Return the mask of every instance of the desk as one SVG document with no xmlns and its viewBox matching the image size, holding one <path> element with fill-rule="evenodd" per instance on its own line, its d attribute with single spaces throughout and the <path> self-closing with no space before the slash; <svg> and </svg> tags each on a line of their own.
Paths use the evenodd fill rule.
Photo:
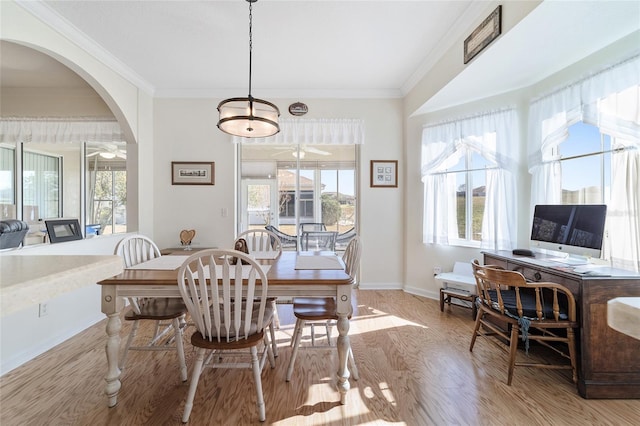
<svg viewBox="0 0 640 426">
<path fill-rule="evenodd" d="M 345 404 L 346 394 L 350 387 L 347 360 L 350 344 L 348 334 L 350 324 L 348 317 L 351 313 L 351 296 L 353 280 L 344 270 L 295 270 L 295 264 L 297 252 L 285 251 L 279 259 L 264 262 L 271 264 L 267 277 L 269 282 L 269 296 L 288 297 L 304 296 L 309 297 L 336 297 L 338 316 L 337 328 L 339 333 L 337 344 L 339 362 L 338 371 L 338 389 L 341 395 L 341 403 Z M 101 309 L 108 319 L 106 330 L 107 336 L 106 351 L 108 368 L 105 389 L 109 407 L 115 407 L 121 386 L 118 364 L 121 325 L 120 314 L 124 304 L 123 297 L 181 297 L 177 284 L 177 270 L 155 270 L 129 269 L 116 276 L 99 282 L 102 287 Z"/>
<path fill-rule="evenodd" d="M 548 261 L 546 257 L 538 254 L 533 258 L 512 255 L 510 251 L 486 252 L 484 253 L 484 264 L 500 265 L 506 269 L 520 271 L 529 282 L 553 282 L 561 284 L 568 288 L 575 297 L 577 309 L 579 326 L 577 331 L 578 361 L 578 391 L 583 398 L 640 398 L 640 340 L 615 330 L 607 325 L 608 302 L 618 297 L 640 297 L 640 275 L 634 272 L 608 268 L 608 276 L 599 276 L 592 274 L 579 274 L 572 271 L 572 267 Z"/>
</svg>

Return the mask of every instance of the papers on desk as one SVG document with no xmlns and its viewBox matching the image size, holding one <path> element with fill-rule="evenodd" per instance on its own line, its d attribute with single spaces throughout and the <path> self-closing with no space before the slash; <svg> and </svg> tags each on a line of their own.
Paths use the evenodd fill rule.
<svg viewBox="0 0 640 426">
<path fill-rule="evenodd" d="M 189 256 L 173 255 L 167 255 L 165 256 L 161 256 L 139 264 L 131 266 L 125 269 L 132 269 L 155 270 L 175 270 L 179 268 L 182 264 Z"/>
<path fill-rule="evenodd" d="M 297 255 L 295 267 L 296 270 L 337 270 L 344 269 L 344 266 L 341 260 L 335 255 L 324 256 L 320 255 Z"/>
</svg>

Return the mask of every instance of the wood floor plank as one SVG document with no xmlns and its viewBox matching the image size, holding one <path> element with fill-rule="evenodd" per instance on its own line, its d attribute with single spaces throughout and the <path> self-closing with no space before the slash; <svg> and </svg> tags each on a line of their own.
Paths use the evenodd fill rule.
<svg viewBox="0 0 640 426">
<path fill-rule="evenodd" d="M 438 302 L 399 291 L 357 291 L 350 336 L 360 375 L 360 381 L 352 380 L 345 407 L 339 404 L 335 371 L 338 357 L 333 349 L 300 349 L 291 383 L 284 382 L 291 350 L 289 344 L 294 322 L 290 304 L 278 305 L 281 327 L 277 334 L 280 355 L 275 370 L 266 365 L 262 377 L 267 419 L 265 424 L 286 425 L 343 425 L 376 424 L 435 425 L 637 425 L 640 418 L 640 400 L 586 400 L 580 397 L 567 372 L 516 368 L 512 387 L 506 385 L 507 354 L 485 341 L 478 340 L 473 352 L 468 352 L 473 323 L 468 309 L 450 305 L 440 313 Z M 117 406 L 108 409 L 103 391 L 106 362 L 104 351 L 105 334 L 103 321 L 0 378 L 0 422 L 3 426 L 24 425 L 180 425 L 188 384 L 180 381 L 176 356 L 172 353 L 131 352 L 123 378 Z M 250 370 L 205 370 L 199 384 L 190 421 L 193 425 L 232 424 L 258 424 L 254 384 Z M 187 342 L 185 349 L 190 374 L 195 354 Z M 124 323 L 123 338 L 129 330 L 129 324 Z M 139 333 L 150 333 L 151 329 L 143 326 Z"/>
</svg>

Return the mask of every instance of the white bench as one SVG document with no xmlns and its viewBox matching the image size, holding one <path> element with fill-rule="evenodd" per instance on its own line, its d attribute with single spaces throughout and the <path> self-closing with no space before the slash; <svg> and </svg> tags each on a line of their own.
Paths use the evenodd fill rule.
<svg viewBox="0 0 640 426">
<path fill-rule="evenodd" d="M 436 275 L 435 280 L 441 285 L 440 292 L 440 310 L 444 311 L 444 303 L 451 304 L 452 298 L 460 301 L 469 302 L 471 306 L 462 302 L 461 305 L 472 309 L 473 319 L 476 316 L 477 310 L 475 303 L 477 288 L 471 264 L 470 262 L 455 262 L 454 267 L 452 272 L 447 272 Z"/>
</svg>

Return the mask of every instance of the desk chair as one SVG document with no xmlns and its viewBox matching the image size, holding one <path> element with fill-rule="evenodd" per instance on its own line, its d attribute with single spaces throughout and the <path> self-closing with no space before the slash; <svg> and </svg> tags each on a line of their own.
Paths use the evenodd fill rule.
<svg viewBox="0 0 640 426">
<path fill-rule="evenodd" d="M 185 260 L 178 272 L 178 287 L 197 330 L 191 337 L 191 343 L 196 349 L 196 356 L 182 420 L 185 424 L 189 419 L 197 387 L 203 368 L 252 368 L 255 383 L 259 421 L 265 421 L 266 413 L 261 380 L 261 373 L 267 357 L 272 368 L 276 368 L 268 334 L 263 331 L 271 323 L 273 315 L 271 304 L 267 302 L 268 282 L 266 274 L 256 261 L 244 253 L 234 250 L 209 249 L 197 252 Z M 238 358 L 245 349 L 249 349 L 249 362 L 242 362 Z M 227 356 L 231 357 L 232 362 L 224 362 Z M 256 286 L 256 280 L 260 280 L 260 287 Z M 262 346 L 262 352 L 258 352 L 258 346 Z M 243 398 L 234 396 L 235 401 Z M 231 259 L 236 259 L 234 265 Z M 253 303 L 246 302 L 254 299 Z"/>
<path fill-rule="evenodd" d="M 573 295 L 567 288 L 559 284 L 547 282 L 527 282 L 521 273 L 502 269 L 494 266 L 480 266 L 478 260 L 473 260 L 472 265 L 477 285 L 479 306 L 470 347 L 471 352 L 478 336 L 493 337 L 491 341 L 504 350 L 508 348 L 509 355 L 507 384 L 511 385 L 514 368 L 518 366 L 553 369 L 571 369 L 573 382 L 577 384 L 577 365 L 574 329 L 578 327 L 576 319 L 576 307 Z M 535 341 L 550 349 L 569 360 L 569 364 L 534 362 L 516 362 L 519 336 L 525 343 L 525 350 L 529 350 L 529 341 Z M 568 354 L 558 347 L 558 343 L 566 345 Z M 500 323 L 506 323 L 506 329 L 499 326 Z"/>
<path fill-rule="evenodd" d="M 128 297 L 129 307 L 124 316 L 125 321 L 133 321 L 132 328 L 126 342 L 119 367 L 123 371 L 129 350 L 148 351 L 156 351 L 177 350 L 182 382 L 187 380 L 187 369 L 185 359 L 183 343 L 183 330 L 186 325 L 185 318 L 187 309 L 182 300 L 175 298 L 138 298 Z M 161 255 L 158 247 L 151 239 L 142 235 L 134 235 L 123 238 L 117 245 L 115 254 L 123 257 L 125 268 L 153 259 Z M 140 346 L 132 346 L 141 320 L 155 321 L 155 333 L 148 342 Z M 172 336 L 166 336 L 173 330 Z"/>
<path fill-rule="evenodd" d="M 293 312 L 296 319 L 295 327 L 293 332 L 292 345 L 293 349 L 286 376 L 286 381 L 289 382 L 291 378 L 300 344 L 303 330 L 306 324 L 311 326 L 311 332 L 312 346 L 316 347 L 315 343 L 314 326 L 319 324 L 326 327 L 326 333 L 328 345 L 331 346 L 331 328 L 338 319 L 337 312 L 337 303 L 334 297 L 323 298 L 301 297 L 297 297 L 293 299 Z M 358 236 L 351 240 L 344 253 L 343 258 L 345 265 L 345 270 L 351 277 L 355 278 L 359 267 L 361 252 L 361 244 Z M 358 380 L 359 376 L 351 348 L 350 347 L 348 357 L 351 371 L 354 379 Z M 351 320 L 351 314 L 347 317 Z"/>
</svg>

